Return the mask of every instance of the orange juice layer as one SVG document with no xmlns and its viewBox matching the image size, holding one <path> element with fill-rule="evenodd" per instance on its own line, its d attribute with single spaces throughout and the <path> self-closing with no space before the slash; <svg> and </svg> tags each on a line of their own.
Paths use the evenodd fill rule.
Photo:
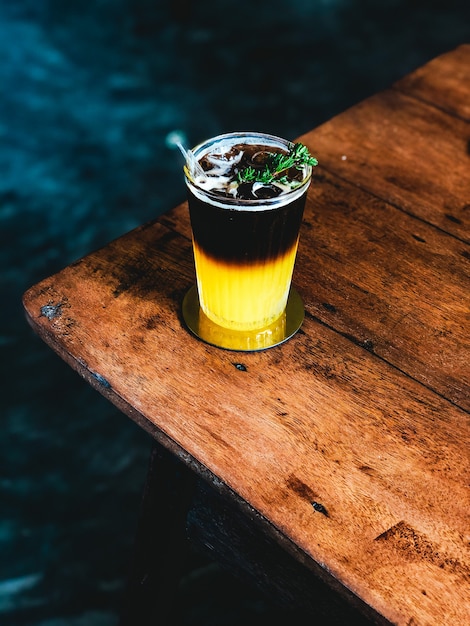
<svg viewBox="0 0 470 626">
<path fill-rule="evenodd" d="M 207 255 L 195 244 L 194 251 L 200 303 L 202 309 L 209 319 L 223 327 L 235 330 L 251 330 L 265 327 L 273 323 L 283 312 L 286 306 L 297 248 L 297 243 L 285 254 L 265 263 L 247 264 L 228 264 Z"/>
</svg>

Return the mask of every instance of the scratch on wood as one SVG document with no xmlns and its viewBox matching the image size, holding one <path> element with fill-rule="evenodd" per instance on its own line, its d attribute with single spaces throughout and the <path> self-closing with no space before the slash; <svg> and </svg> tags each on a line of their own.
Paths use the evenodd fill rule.
<svg viewBox="0 0 470 626">
<path fill-rule="evenodd" d="M 302 498 L 306 499 L 310 502 L 315 501 L 318 496 L 311 488 L 302 481 L 295 476 L 291 475 L 286 482 L 286 486 L 293 491 Z"/>
<path fill-rule="evenodd" d="M 324 506 L 324 505 L 315 501 L 314 501 L 311 503 L 314 510 L 326 516 L 326 517 L 330 517 L 329 516 L 327 509 Z"/>
<path fill-rule="evenodd" d="M 374 344 L 372 340 L 370 339 L 365 339 L 360 345 L 370 352 L 373 352 L 374 350 Z"/>
<path fill-rule="evenodd" d="M 460 225 L 462 222 L 460 219 L 450 214 L 445 213 L 447 214 L 445 214 L 446 219 L 447 219 L 452 222 Z"/>
<path fill-rule="evenodd" d="M 42 317 L 46 317 L 50 321 L 62 315 L 62 303 L 60 302 L 54 305 L 53 303 L 42 306 L 40 310 Z"/>
<path fill-rule="evenodd" d="M 394 548 L 399 551 L 411 560 L 417 559 L 426 561 L 441 568 L 459 574 L 470 575 L 470 567 L 465 563 L 442 552 L 439 547 L 432 542 L 429 538 L 415 530 L 404 521 L 401 521 L 376 537 L 375 541 L 385 541 Z"/>
<path fill-rule="evenodd" d="M 111 385 L 108 380 L 101 375 L 95 372 L 91 371 L 92 376 L 96 379 L 99 384 L 106 388 L 111 388 Z"/>
<path fill-rule="evenodd" d="M 247 371 L 247 367 L 243 364 L 241 363 L 236 362 L 232 363 L 237 370 L 245 372 Z"/>
<path fill-rule="evenodd" d="M 295 476 L 291 475 L 286 482 L 286 486 L 297 494 L 303 499 L 307 500 L 316 512 L 318 512 L 328 517 L 330 516 L 325 506 L 317 500 L 318 496 L 309 486 Z"/>
</svg>

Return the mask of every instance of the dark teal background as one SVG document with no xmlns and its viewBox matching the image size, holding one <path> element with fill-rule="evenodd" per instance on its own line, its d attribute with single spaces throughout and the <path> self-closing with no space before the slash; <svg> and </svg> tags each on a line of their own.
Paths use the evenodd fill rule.
<svg viewBox="0 0 470 626">
<path fill-rule="evenodd" d="M 0 529 L 0 624 L 7 626 L 108 626 L 115 623 L 129 557 L 150 444 L 149 438 L 82 381 L 31 332 L 21 312 L 21 294 L 35 282 L 185 199 L 180 155 L 164 147 L 169 131 L 184 128 L 192 145 L 218 133 L 239 130 L 266 131 L 292 139 L 394 81 L 435 56 L 469 40 L 469 14 L 466 1 L 354 0 L 225 0 L 192 2 L 188 0 L 0 0 L 0 344 L 1 348 Z M 180 606 L 186 625 L 273 623 L 277 614 L 267 603 L 219 573 L 213 564 L 197 561 L 182 587 Z"/>
</svg>

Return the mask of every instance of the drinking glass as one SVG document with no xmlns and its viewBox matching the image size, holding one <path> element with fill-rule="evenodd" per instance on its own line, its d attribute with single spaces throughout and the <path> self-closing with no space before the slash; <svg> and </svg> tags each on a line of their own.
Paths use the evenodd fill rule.
<svg viewBox="0 0 470 626">
<path fill-rule="evenodd" d="M 196 335 L 212 344 L 227 348 L 242 350 L 256 350 L 276 345 L 294 334 L 302 323 L 304 312 L 300 297 L 291 286 L 291 282 L 298 245 L 299 231 L 312 170 L 311 166 L 305 165 L 296 174 L 298 179 L 294 187 L 251 184 L 247 193 L 241 197 L 230 193 L 222 194 L 218 186 L 228 168 L 246 152 L 250 152 L 250 161 L 255 166 L 269 152 L 281 151 L 286 154 L 293 146 L 291 142 L 268 134 L 251 132 L 220 135 L 201 144 L 191 151 L 196 161 L 210 167 L 202 174 L 194 171 L 187 162 L 184 169 L 192 231 L 197 284 L 188 294 L 183 305 L 183 315 L 189 327 Z M 240 184 L 231 187 L 237 187 L 240 195 Z"/>
</svg>

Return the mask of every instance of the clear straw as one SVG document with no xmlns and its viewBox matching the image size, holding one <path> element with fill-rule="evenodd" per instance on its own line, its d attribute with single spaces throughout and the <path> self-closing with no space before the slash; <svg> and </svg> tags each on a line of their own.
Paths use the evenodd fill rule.
<svg viewBox="0 0 470 626">
<path fill-rule="evenodd" d="M 185 133 L 179 130 L 174 130 L 166 135 L 166 144 L 170 149 L 178 148 L 184 157 L 189 170 L 193 177 L 198 176 L 205 177 L 205 173 L 191 150 L 185 147 L 187 140 Z"/>
</svg>

